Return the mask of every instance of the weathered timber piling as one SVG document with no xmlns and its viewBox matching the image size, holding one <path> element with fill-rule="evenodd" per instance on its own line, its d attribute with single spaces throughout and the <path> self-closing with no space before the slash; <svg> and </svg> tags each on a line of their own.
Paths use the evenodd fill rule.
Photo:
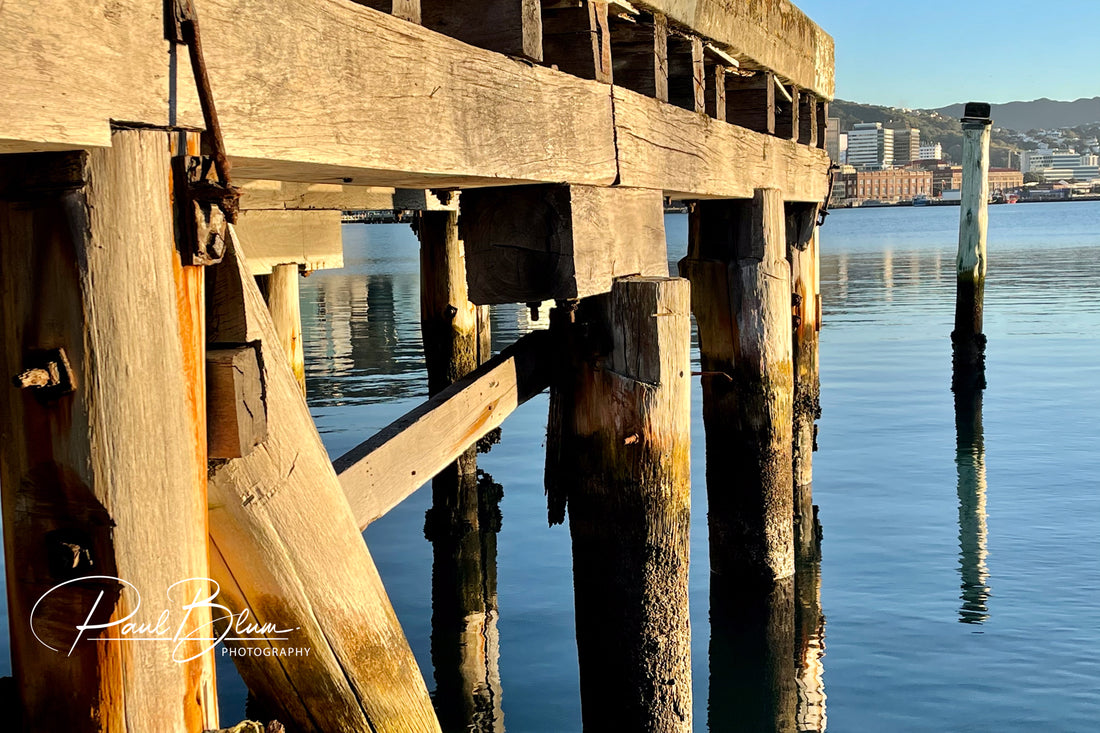
<svg viewBox="0 0 1100 733">
<path fill-rule="evenodd" d="M 957 291 L 954 329 L 952 336 L 956 386 L 984 387 L 984 356 L 986 340 L 983 331 L 984 286 L 987 267 L 987 241 L 989 186 L 988 180 L 989 152 L 992 122 L 988 103 L 967 103 L 962 121 L 963 134 L 962 188 L 960 214 L 959 245 L 957 260 Z"/>
<path fill-rule="evenodd" d="M 444 731 L 487 733 L 503 729 L 496 631 L 496 532 L 499 527 L 499 511 L 491 480 L 479 481 L 475 447 L 470 448 L 432 479 L 433 504 L 426 517 L 425 534 L 433 545 L 432 596 L 432 656 L 437 686 L 434 701 Z M 420 242 L 421 284 L 421 323 L 430 395 L 438 394 L 488 360 L 491 343 L 487 314 L 468 300 L 464 246 L 458 235 L 458 211 L 421 211 L 417 225 Z"/>
<path fill-rule="evenodd" d="M 576 617 L 584 730 L 691 731 L 692 712 L 688 580 L 690 494 L 689 465 L 689 284 L 681 279 L 628 276 L 615 282 L 611 294 L 581 301 L 576 326 L 596 340 L 586 342 L 604 353 L 596 358 L 583 353 L 557 426 L 560 462 L 553 474 L 568 495 L 568 514 L 573 546 Z"/>
<path fill-rule="evenodd" d="M 269 431 L 264 443 L 242 457 L 213 464 L 210 481 L 211 576 L 221 584 L 220 602 L 238 614 L 248 608 L 253 622 L 290 630 L 284 640 L 233 642 L 234 660 L 250 690 L 287 725 L 301 731 L 368 730 L 377 732 L 440 731 L 427 691 L 332 465 L 317 433 L 296 378 L 283 353 L 278 335 L 234 236 L 233 247 L 222 263 L 207 270 L 211 298 L 207 337 L 214 343 L 251 344 L 259 350 Z M 265 655 L 289 648 L 310 650 L 308 654 Z"/>
<path fill-rule="evenodd" d="M 798 703 L 796 677 L 794 577 L 787 577 L 772 583 L 731 584 L 724 578 L 712 574 L 710 597 L 711 638 L 709 651 L 710 671 L 708 709 L 708 728 L 713 731 L 738 730 L 772 733 L 790 733 L 794 732 Z"/>
<path fill-rule="evenodd" d="M 762 188 L 751 201 L 697 201 L 690 214 L 689 254 L 680 264 L 681 272 L 692 281 L 692 304 L 698 326 L 702 371 L 712 573 L 732 579 L 751 578 L 773 581 L 794 574 L 793 529 L 793 395 L 790 266 L 787 261 L 784 206 L 780 191 Z"/>
<path fill-rule="evenodd" d="M 274 327 L 279 338 L 279 342 L 303 394 L 306 389 L 299 287 L 299 266 L 295 264 L 281 264 L 273 267 L 266 284 L 266 299 Z"/>
<path fill-rule="evenodd" d="M 818 237 L 816 226 L 817 210 L 816 205 L 788 205 L 788 259 L 791 265 L 793 318 L 792 323 L 792 353 L 794 369 L 793 434 L 794 539 L 796 557 L 801 560 L 816 557 L 818 545 L 815 521 L 812 488 L 812 456 L 815 449 L 816 421 L 820 416 L 820 385 L 818 347 L 820 324 L 819 266 Z"/>
<path fill-rule="evenodd" d="M 217 726 L 212 656 L 201 642 L 189 641 L 174 651 L 171 643 L 129 642 L 119 625 L 134 611 L 133 621 L 155 625 L 167 592 L 175 604 L 187 603 L 207 585 L 202 581 L 169 588 L 183 579 L 207 577 L 204 382 L 202 376 L 202 269 L 182 265 L 173 231 L 171 164 L 167 132 L 127 130 L 111 133 L 110 147 L 86 152 L 6 156 L 0 159 L 0 334 L 5 378 L 0 397 L 4 537 L 14 676 L 18 680 L 24 730 L 168 731 L 185 733 Z M 208 631 L 209 609 L 198 609 L 182 632 Z M 115 624 L 79 634 L 77 624 Z"/>
</svg>

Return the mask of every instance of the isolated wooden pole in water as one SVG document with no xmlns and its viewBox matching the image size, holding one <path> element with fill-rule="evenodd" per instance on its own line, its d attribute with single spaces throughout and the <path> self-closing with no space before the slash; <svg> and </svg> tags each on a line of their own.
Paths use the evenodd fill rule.
<svg viewBox="0 0 1100 733">
<path fill-rule="evenodd" d="M 299 283 L 299 268 L 297 264 L 283 264 L 274 266 L 267 280 L 266 297 L 273 324 L 279 337 L 281 345 L 303 394 L 306 389 L 305 380 Z"/>
<path fill-rule="evenodd" d="M 578 318 L 590 334 L 605 334 L 611 351 L 596 359 L 583 359 L 570 402 L 564 409 L 557 482 L 568 486 L 568 512 L 573 548 L 576 618 L 583 721 L 585 731 L 686 732 L 692 730 L 692 707 L 688 580 L 690 497 L 690 437 L 689 284 L 682 279 L 633 276 L 615 281 L 611 294 L 582 300 Z"/>
<path fill-rule="evenodd" d="M 24 731 L 158 731 L 189 733 L 218 725 L 211 653 L 201 654 L 204 643 L 187 643 L 175 651 L 171 640 L 125 642 L 122 628 L 90 629 L 77 641 L 77 628 L 95 607 L 92 623 L 118 622 L 136 610 L 133 622 L 155 626 L 162 609 L 173 608 L 173 631 L 183 621 L 181 609 L 206 582 L 177 586 L 170 601 L 165 597 L 173 583 L 208 576 L 207 545 L 201 269 L 182 266 L 173 232 L 169 135 L 164 131 L 131 130 L 112 133 L 111 146 L 87 152 L 0 157 L 0 362 L 3 366 L 0 407 L 4 534 L 13 668 L 21 700 Z M 200 609 L 183 633 L 191 633 L 210 620 L 209 612 Z M 32 616 L 34 604 L 55 585 L 90 575 L 48 594 Z"/>
<path fill-rule="evenodd" d="M 957 262 L 957 293 L 954 330 L 952 334 L 956 385 L 965 380 L 973 386 L 984 387 L 984 354 L 986 341 L 983 331 L 983 311 L 984 289 L 987 264 L 987 240 L 989 185 L 988 179 L 989 151 L 992 123 L 988 103 L 967 103 L 962 121 L 963 139 L 962 182 L 959 239 Z"/>
<path fill-rule="evenodd" d="M 703 407 L 706 442 L 711 568 L 716 575 L 774 581 L 794 574 L 793 525 L 793 389 L 790 266 L 786 258 L 785 216 L 782 195 L 778 190 L 761 189 L 751 201 L 699 201 L 693 205 L 689 233 L 689 256 L 680 262 L 681 272 L 692 281 L 692 300 L 698 328 L 703 376 Z"/>
</svg>

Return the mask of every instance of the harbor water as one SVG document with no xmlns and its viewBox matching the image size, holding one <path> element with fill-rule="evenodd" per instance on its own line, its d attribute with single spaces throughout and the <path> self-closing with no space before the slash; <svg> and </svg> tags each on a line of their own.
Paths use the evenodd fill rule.
<svg viewBox="0 0 1100 733">
<path fill-rule="evenodd" d="M 812 619 L 800 618 L 802 642 L 791 685 L 799 701 L 788 731 L 1028 732 L 1093 730 L 1100 719 L 1100 662 L 1094 645 L 1100 618 L 1100 202 L 991 206 L 986 316 L 988 382 L 978 423 L 957 420 L 950 382 L 958 208 L 892 208 L 834 211 L 821 231 L 822 298 L 820 451 L 814 455 L 815 497 L 823 533 L 819 604 Z M 477 620 L 493 660 L 473 730 L 519 733 L 564 733 L 581 730 L 568 527 L 547 527 L 542 468 L 548 400 L 544 393 L 520 408 L 504 423 L 501 440 L 478 464 L 503 492 L 495 551 L 495 606 Z M 418 244 L 408 225 L 349 225 L 344 228 L 345 268 L 315 273 L 301 283 L 308 394 L 312 411 L 330 454 L 337 457 L 425 399 L 426 386 L 419 327 Z M 430 689 L 455 671 L 433 668 L 432 546 L 423 530 L 432 492 L 426 487 L 367 529 L 366 539 Z M 691 614 L 696 731 L 756 733 L 722 701 L 737 700 L 751 680 L 723 675 L 712 689 L 704 447 L 699 379 L 693 386 Z M 547 326 L 517 305 L 492 309 L 493 349 L 500 350 L 528 330 Z M 219 655 L 222 722 L 230 725 L 245 716 L 244 690 L 227 657 Z M 686 252 L 687 216 L 666 216 L 670 263 Z"/>
</svg>

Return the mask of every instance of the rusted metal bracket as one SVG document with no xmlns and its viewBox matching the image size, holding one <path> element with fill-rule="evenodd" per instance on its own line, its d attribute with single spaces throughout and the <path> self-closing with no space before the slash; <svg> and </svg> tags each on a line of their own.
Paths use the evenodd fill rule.
<svg viewBox="0 0 1100 733">
<path fill-rule="evenodd" d="M 832 163 L 828 170 L 828 187 L 825 199 L 818 212 L 817 226 L 823 226 L 828 215 L 830 206 L 834 183 L 834 176 L 840 169 L 839 165 Z"/>
<path fill-rule="evenodd" d="M 76 385 L 75 378 L 66 354 L 62 348 L 41 351 L 32 351 L 26 357 L 27 368 L 13 378 L 13 384 L 22 389 L 33 389 L 36 397 L 43 402 L 50 402 L 75 391 Z"/>
<path fill-rule="evenodd" d="M 236 223 L 240 191 L 231 183 L 231 164 L 228 158 L 213 97 L 212 87 L 203 54 L 197 16 L 192 0 L 166 0 L 166 35 L 169 40 L 187 45 L 197 91 L 203 113 L 205 129 L 203 133 L 204 148 L 211 152 L 211 157 L 196 165 L 194 158 L 186 159 L 183 172 L 176 181 L 185 184 L 179 188 L 187 200 L 184 208 L 188 220 L 194 215 L 195 225 L 183 233 L 192 232 L 185 241 L 194 243 L 191 248 L 192 264 L 207 265 L 220 261 L 227 241 L 226 223 Z M 211 167 L 217 176 L 211 176 Z"/>
<path fill-rule="evenodd" d="M 213 159 L 205 156 L 179 156 L 173 159 L 175 183 L 179 204 L 177 208 L 178 241 L 183 263 L 189 266 L 208 266 L 220 262 L 224 256 L 229 239 L 228 226 L 231 220 L 229 213 L 236 210 L 238 195 L 236 189 L 226 186 L 218 180 Z"/>
</svg>

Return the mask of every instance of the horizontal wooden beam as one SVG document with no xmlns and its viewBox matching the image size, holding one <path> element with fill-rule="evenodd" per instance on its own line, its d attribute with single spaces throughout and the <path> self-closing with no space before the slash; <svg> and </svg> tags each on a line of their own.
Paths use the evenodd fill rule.
<svg viewBox="0 0 1100 733">
<path fill-rule="evenodd" d="M 828 187 L 828 157 L 823 151 L 719 121 L 616 87 L 614 91 L 616 127 L 621 186 L 656 188 L 675 198 L 752 198 L 755 188 L 780 188 L 785 201 L 823 201 Z"/>
<path fill-rule="evenodd" d="M 551 347 L 548 331 L 535 331 L 524 336 L 500 354 L 334 461 L 334 465 L 359 527 L 364 528 L 396 506 L 502 422 L 517 407 L 549 387 Z"/>
<path fill-rule="evenodd" d="M 634 5 L 665 14 L 670 23 L 684 27 L 712 40 L 714 44 L 738 59 L 745 68 L 770 69 L 791 83 L 812 92 L 825 99 L 832 99 L 835 93 L 834 44 L 832 37 L 814 23 L 789 0 L 755 0 L 751 2 L 731 2 L 727 0 L 640 0 Z"/>
<path fill-rule="evenodd" d="M 332 210 L 341 211 L 364 210 L 384 210 L 393 208 L 395 189 L 386 187 L 352 186 L 338 184 L 308 183 L 268 180 L 236 180 L 235 184 L 241 189 L 240 210 Z"/>
<path fill-rule="evenodd" d="M 786 201 L 824 198 L 824 171 L 809 148 L 794 148 L 632 93 L 480 49 L 384 13 L 342 0 L 281 0 L 250 4 L 246 14 L 235 0 L 196 0 L 212 82 L 227 146 L 237 177 L 360 186 L 430 189 L 542 183 L 606 186 L 615 183 L 689 197 L 749 197 L 756 188 L 782 188 Z M 101 0 L 73 5 L 62 0 L 38 0 L 34 13 L 8 3 L 0 17 L 0 80 L 0 152 L 108 146 L 111 120 L 153 125 L 201 125 L 186 53 L 176 50 L 174 63 L 163 35 L 162 5 L 154 0 L 116 4 Z M 83 75 L 85 67 L 112 69 L 100 79 Z M 339 63 L 333 62 L 332 48 L 340 48 Z M 431 134 L 409 134 L 430 125 Z"/>
<path fill-rule="evenodd" d="M 286 210 L 247 210 L 240 212 L 236 227 L 252 275 L 267 275 L 276 265 L 295 264 L 308 271 L 343 267 L 341 216 L 339 211 L 327 210 L 308 211 Z"/>
</svg>

